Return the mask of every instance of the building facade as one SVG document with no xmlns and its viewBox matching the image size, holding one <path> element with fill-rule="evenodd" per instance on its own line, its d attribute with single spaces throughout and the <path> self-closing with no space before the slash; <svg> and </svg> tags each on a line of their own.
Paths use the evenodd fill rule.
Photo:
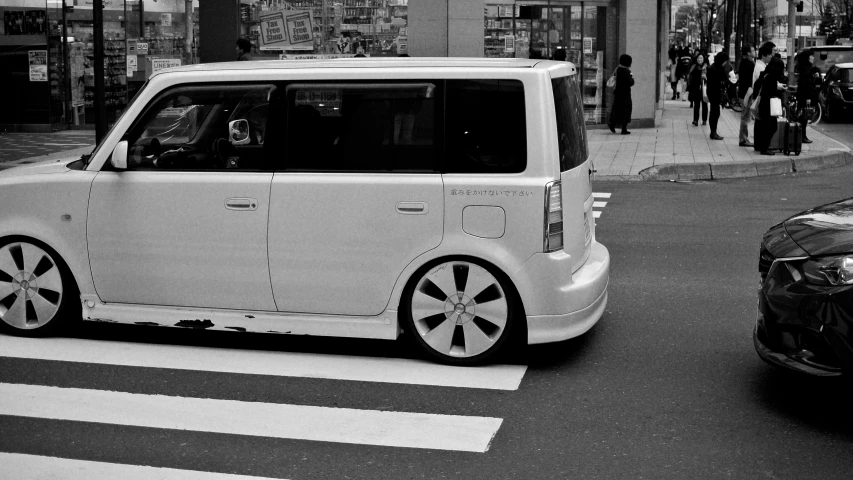
<svg viewBox="0 0 853 480">
<path fill-rule="evenodd" d="M 252 41 L 254 59 L 363 54 L 370 56 L 423 56 L 549 58 L 562 49 L 581 72 L 586 124 L 591 128 L 604 127 L 613 94 L 604 86 L 624 53 L 633 56 L 633 127 L 652 127 L 662 106 L 665 64 L 672 0 L 170 0 L 105 0 L 105 70 L 107 122 L 112 123 L 150 74 L 160 68 L 178 64 L 236 60 L 235 41 L 241 37 Z M 0 85 L 13 92 L 12 104 L 0 114 L 0 129 L 24 131 L 48 131 L 63 128 L 86 128 L 94 123 L 92 0 L 64 0 L 68 7 L 63 15 L 62 0 L 0 0 L 0 9 L 4 14 L 4 27 L 0 39 Z M 289 33 L 283 37 L 276 35 L 275 27 L 283 24 Z M 67 32 L 67 43 L 63 41 L 63 24 Z"/>
</svg>

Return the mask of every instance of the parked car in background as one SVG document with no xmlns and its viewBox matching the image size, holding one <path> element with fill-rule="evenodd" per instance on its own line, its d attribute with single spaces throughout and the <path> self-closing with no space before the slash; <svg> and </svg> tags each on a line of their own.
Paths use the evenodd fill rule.
<svg viewBox="0 0 853 480">
<path fill-rule="evenodd" d="M 817 376 L 834 376 L 853 373 L 853 197 L 802 212 L 770 228 L 764 235 L 760 246 L 759 261 L 760 284 L 757 321 L 754 330 L 754 345 L 759 356 L 770 364 Z"/>
<path fill-rule="evenodd" d="M 853 62 L 837 64 L 831 67 L 824 78 L 819 95 L 819 101 L 824 117 L 827 121 L 837 121 L 848 118 L 853 108 Z"/>
<path fill-rule="evenodd" d="M 826 75 L 832 66 L 843 63 L 849 63 L 853 62 L 853 45 L 826 45 L 822 46 L 810 47 L 814 54 L 814 64 L 820 70 L 822 75 Z"/>
</svg>

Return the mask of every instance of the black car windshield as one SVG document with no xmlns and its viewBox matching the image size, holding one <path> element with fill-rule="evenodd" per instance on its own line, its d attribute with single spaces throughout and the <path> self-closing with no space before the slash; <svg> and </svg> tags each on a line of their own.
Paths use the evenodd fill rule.
<svg viewBox="0 0 853 480">
<path fill-rule="evenodd" d="M 853 74 L 850 73 L 853 72 L 853 69 L 839 69 L 838 76 L 838 81 L 842 83 L 853 83 Z"/>
</svg>

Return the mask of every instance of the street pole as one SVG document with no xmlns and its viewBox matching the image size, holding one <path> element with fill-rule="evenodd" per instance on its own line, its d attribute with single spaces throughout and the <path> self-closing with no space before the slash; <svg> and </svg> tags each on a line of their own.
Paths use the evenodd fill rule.
<svg viewBox="0 0 853 480">
<path fill-rule="evenodd" d="M 754 45 L 757 50 L 759 46 L 758 28 L 759 29 L 758 19 L 757 0 L 753 0 L 753 7 L 752 11 L 753 23 L 753 27 Z"/>
<path fill-rule="evenodd" d="M 103 0 L 95 0 L 93 4 L 93 32 L 94 54 L 94 82 L 95 92 L 93 102 L 95 116 L 96 132 L 96 143 L 99 144 L 104 139 L 107 130 L 105 98 L 104 43 L 104 33 L 103 29 L 104 25 L 103 16 L 104 5 Z"/>
<path fill-rule="evenodd" d="M 788 0 L 788 43 L 787 47 L 788 51 L 787 65 L 788 83 L 789 88 L 795 86 L 794 71 L 794 44 L 796 25 L 796 11 L 794 2 L 797 0 Z"/>
<path fill-rule="evenodd" d="M 185 53 L 185 63 L 189 64 L 193 63 L 193 56 L 192 45 L 194 41 L 193 10 L 193 4 L 192 0 L 185 0 L 185 43 L 184 47 Z"/>
<path fill-rule="evenodd" d="M 70 127 L 72 124 L 72 109 L 71 82 L 69 54 L 68 44 L 66 2 L 62 0 L 62 26 L 63 74 L 63 83 L 65 110 L 65 114 L 66 124 Z"/>
</svg>

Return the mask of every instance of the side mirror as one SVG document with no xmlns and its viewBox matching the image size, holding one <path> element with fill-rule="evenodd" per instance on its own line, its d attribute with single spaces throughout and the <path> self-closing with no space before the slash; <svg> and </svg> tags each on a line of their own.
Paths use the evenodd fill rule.
<svg viewBox="0 0 853 480">
<path fill-rule="evenodd" d="M 250 143 L 249 128 L 248 120 L 242 119 L 240 120 L 236 120 L 229 122 L 229 140 L 232 145 L 245 145 Z"/>
<path fill-rule="evenodd" d="M 128 141 L 120 141 L 114 149 L 110 158 L 110 162 L 113 167 L 118 170 L 127 170 L 128 145 Z"/>
</svg>

